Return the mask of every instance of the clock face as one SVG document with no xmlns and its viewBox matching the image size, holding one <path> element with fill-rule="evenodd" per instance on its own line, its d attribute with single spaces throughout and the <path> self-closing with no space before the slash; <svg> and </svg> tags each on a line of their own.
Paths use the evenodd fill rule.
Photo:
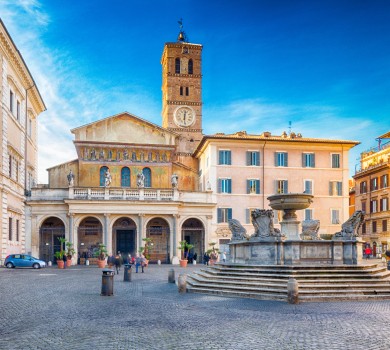
<svg viewBox="0 0 390 350">
<path fill-rule="evenodd" d="M 183 106 L 184 107 L 179 107 L 175 112 L 174 116 L 174 120 L 177 125 L 183 127 L 187 127 L 192 125 L 195 121 L 195 113 L 191 108 Z"/>
</svg>

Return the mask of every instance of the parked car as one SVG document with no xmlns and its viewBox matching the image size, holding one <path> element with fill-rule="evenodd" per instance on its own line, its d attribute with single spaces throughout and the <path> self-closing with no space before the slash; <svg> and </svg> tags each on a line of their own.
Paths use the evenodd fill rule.
<svg viewBox="0 0 390 350">
<path fill-rule="evenodd" d="M 21 267 L 31 267 L 35 269 L 40 269 L 38 268 L 46 267 L 46 262 L 38 259 L 29 255 L 23 254 L 11 254 L 6 257 L 4 264 L 4 266 L 8 268 Z"/>
</svg>

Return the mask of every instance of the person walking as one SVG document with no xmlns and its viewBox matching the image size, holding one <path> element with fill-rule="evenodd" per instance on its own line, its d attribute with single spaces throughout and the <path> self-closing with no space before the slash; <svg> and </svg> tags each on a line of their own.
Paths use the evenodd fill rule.
<svg viewBox="0 0 390 350">
<path fill-rule="evenodd" d="M 116 270 L 116 274 L 119 274 L 120 268 L 120 256 L 118 255 L 116 255 L 114 262 L 115 268 Z"/>
<path fill-rule="evenodd" d="M 144 255 L 142 253 L 141 256 L 141 270 L 143 274 L 144 272 L 144 268 L 146 265 L 146 259 Z"/>
<path fill-rule="evenodd" d="M 226 256 L 225 252 L 222 252 L 220 258 L 224 263 L 226 260 Z"/>
<path fill-rule="evenodd" d="M 142 261 L 142 257 L 138 254 L 136 254 L 135 263 L 136 269 L 136 273 L 138 273 L 138 269 L 140 265 L 141 266 Z"/>
<path fill-rule="evenodd" d="M 207 252 L 205 252 L 203 258 L 204 265 L 209 265 L 209 262 L 210 258 Z"/>
</svg>

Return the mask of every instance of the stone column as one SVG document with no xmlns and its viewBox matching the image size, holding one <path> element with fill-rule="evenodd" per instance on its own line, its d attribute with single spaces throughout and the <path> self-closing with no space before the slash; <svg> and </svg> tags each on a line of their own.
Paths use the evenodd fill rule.
<svg viewBox="0 0 390 350">
<path fill-rule="evenodd" d="M 145 214 L 138 214 L 139 218 L 139 228 L 137 234 L 138 242 L 138 246 L 136 250 L 137 252 L 142 246 L 142 239 L 145 233 L 143 228 L 144 224 L 144 220 Z"/>
<path fill-rule="evenodd" d="M 74 242 L 74 214 L 70 212 L 66 215 L 68 215 L 69 221 L 68 226 L 69 224 L 69 239 L 68 237 L 69 242 L 73 244 Z"/>
<path fill-rule="evenodd" d="M 108 238 L 111 236 L 112 239 L 112 235 L 110 235 L 109 228 L 109 220 L 110 214 L 106 213 L 104 214 L 104 218 L 103 237 L 103 243 L 106 247 L 108 251 L 111 251 L 113 247 L 109 247 L 109 243 L 113 240 Z M 111 248 L 111 250 L 109 249 Z"/>
<path fill-rule="evenodd" d="M 173 218 L 172 237 L 172 241 L 171 239 L 172 245 L 171 244 L 172 249 L 172 253 L 171 254 L 172 258 L 175 257 L 177 257 L 177 246 L 178 240 L 182 240 L 181 239 L 180 233 L 179 236 L 180 236 L 178 239 L 177 226 L 177 222 L 180 217 L 181 216 L 177 214 L 173 214 Z"/>
</svg>

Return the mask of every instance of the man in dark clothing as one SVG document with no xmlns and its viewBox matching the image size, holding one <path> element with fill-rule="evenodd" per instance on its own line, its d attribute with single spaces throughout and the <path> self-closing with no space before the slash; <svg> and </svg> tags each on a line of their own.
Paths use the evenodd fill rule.
<svg viewBox="0 0 390 350">
<path fill-rule="evenodd" d="M 121 259 L 119 255 L 116 255 L 114 263 L 117 275 L 118 274 L 119 274 L 120 267 L 121 263 Z"/>
</svg>

